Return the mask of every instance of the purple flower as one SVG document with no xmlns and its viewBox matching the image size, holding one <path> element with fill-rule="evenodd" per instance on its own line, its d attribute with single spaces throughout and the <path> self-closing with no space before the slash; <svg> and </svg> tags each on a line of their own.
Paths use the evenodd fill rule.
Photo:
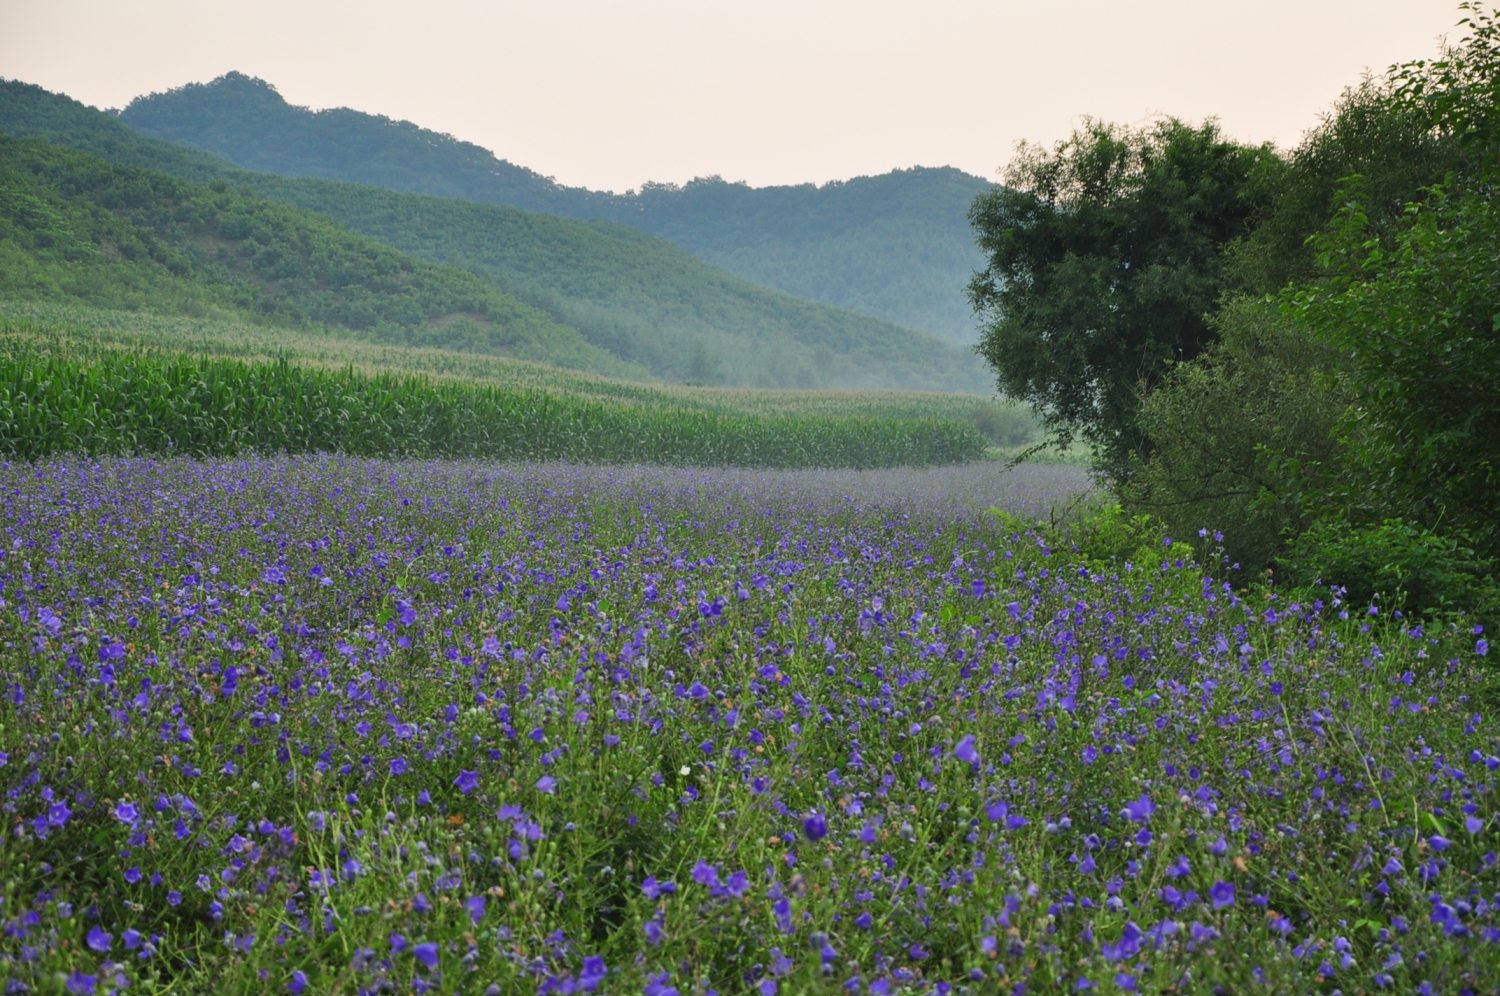
<svg viewBox="0 0 1500 996">
<path fill-rule="evenodd" d="M 287 985 L 288 992 L 295 996 L 299 996 L 306 988 L 308 984 L 308 979 L 304 971 L 298 970 L 294 970 L 290 979 Z"/>
<path fill-rule="evenodd" d="M 1452 846 L 1452 841 L 1447 838 L 1437 834 L 1434 834 L 1427 839 L 1427 844 L 1435 851 L 1440 852 Z"/>
<path fill-rule="evenodd" d="M 733 873 L 722 885 L 724 892 L 736 898 L 742 897 L 750 889 L 750 884 L 748 874 L 742 870 Z"/>
<path fill-rule="evenodd" d="M 132 867 L 125 870 L 123 874 L 126 881 L 131 884 L 135 884 L 141 881 L 142 875 L 138 867 Z"/>
<path fill-rule="evenodd" d="M 694 881 L 701 886 L 708 887 L 714 887 L 720 885 L 717 868 L 699 859 L 692 870 L 691 875 Z"/>
<path fill-rule="evenodd" d="M 585 956 L 579 976 L 579 983 L 585 990 L 590 992 L 594 991 L 607 975 L 608 969 L 603 958 L 598 956 Z"/>
<path fill-rule="evenodd" d="M 1094 746 L 1086 746 L 1081 753 L 1082 761 L 1086 764 L 1092 763 L 1097 759 L 1099 752 Z"/>
<path fill-rule="evenodd" d="M 114 808 L 113 815 L 120 821 L 129 824 L 134 824 L 139 818 L 139 812 L 137 808 L 134 804 L 127 802 L 121 802 Z"/>
<path fill-rule="evenodd" d="M 72 814 L 64 799 L 50 805 L 46 820 L 51 827 L 61 827 L 65 825 Z"/>
<path fill-rule="evenodd" d="M 954 756 L 966 763 L 978 763 L 979 755 L 975 745 L 975 738 L 971 735 L 965 735 L 955 747 L 953 751 Z"/>
<path fill-rule="evenodd" d="M 101 953 L 108 953 L 112 946 L 112 936 L 95 924 L 88 932 L 86 938 L 87 945 L 91 950 Z"/>
<path fill-rule="evenodd" d="M 77 996 L 91 996 L 95 993 L 98 981 L 98 976 L 90 975 L 74 970 L 68 977 L 65 984 L 68 992 Z"/>
<path fill-rule="evenodd" d="M 468 898 L 465 903 L 466 910 L 472 922 L 477 925 L 482 921 L 486 911 L 486 898 L 482 895 L 476 895 Z"/>
<path fill-rule="evenodd" d="M 646 897 L 653 900 L 664 894 L 676 893 L 676 883 L 669 881 L 658 881 L 653 875 L 642 882 L 641 888 Z"/>
<path fill-rule="evenodd" d="M 1126 922 L 1119 942 L 1106 942 L 1101 945 L 1101 951 L 1106 961 L 1117 961 L 1135 957 L 1140 951 L 1144 934 L 1142 930 L 1133 922 Z"/>
<path fill-rule="evenodd" d="M 803 829 L 805 834 L 810 841 L 816 841 L 825 837 L 828 832 L 827 820 L 820 814 L 815 813 L 808 816 L 803 822 Z"/>
<path fill-rule="evenodd" d="M 1005 819 L 1009 813 L 1009 808 L 1007 803 L 1003 801 L 996 801 L 987 805 L 986 810 L 986 815 L 989 821 L 994 822 L 999 822 Z"/>
<path fill-rule="evenodd" d="M 1137 801 L 1127 802 L 1122 813 L 1126 819 L 1135 822 L 1148 822 L 1154 814 L 1156 807 L 1148 795 L 1142 794 Z"/>
<path fill-rule="evenodd" d="M 465 795 L 469 794 L 477 788 L 479 784 L 479 778 L 477 772 L 468 770 L 461 770 L 453 784 Z"/>
<path fill-rule="evenodd" d="M 390 946 L 394 954 L 401 954 L 408 946 L 407 938 L 400 934 L 392 934 L 389 939 Z"/>
<path fill-rule="evenodd" d="M 415 959 L 429 970 L 437 969 L 440 959 L 439 947 L 436 943 L 425 942 L 415 945 L 412 949 L 412 953 Z"/>
<path fill-rule="evenodd" d="M 542 775 L 535 784 L 536 789 L 545 794 L 555 794 L 557 781 L 549 775 Z"/>
<path fill-rule="evenodd" d="M 1223 881 L 1218 881 L 1209 889 L 1209 896 L 1214 908 L 1220 909 L 1235 904 L 1235 889 L 1233 884 Z"/>
<path fill-rule="evenodd" d="M 1489 648 L 1488 641 L 1482 638 L 1476 641 L 1475 650 L 1476 654 L 1483 656 L 1487 655 Z"/>
</svg>

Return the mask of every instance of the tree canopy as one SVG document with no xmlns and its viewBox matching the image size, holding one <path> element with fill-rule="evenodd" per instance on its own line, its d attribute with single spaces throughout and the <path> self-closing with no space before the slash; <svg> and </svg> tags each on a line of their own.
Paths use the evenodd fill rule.
<svg viewBox="0 0 1500 996">
<path fill-rule="evenodd" d="M 1226 287 L 1225 247 L 1248 233 L 1269 204 L 1271 189 L 1285 165 L 1269 145 L 1247 146 L 1225 138 L 1213 120 L 1198 126 L 1169 118 L 1141 129 L 1093 121 L 1050 150 L 1025 145 L 1006 172 L 1006 184 L 976 199 L 970 217 L 989 266 L 970 283 L 970 299 L 984 319 L 979 350 L 995 370 L 1001 392 L 1032 405 L 1059 441 L 1081 437 L 1101 453 L 1102 467 L 1115 476 L 1127 475 L 1132 454 L 1149 445 L 1136 425 L 1141 393 L 1156 384 L 1172 364 L 1197 357 L 1214 337 L 1208 321 Z"/>
</svg>

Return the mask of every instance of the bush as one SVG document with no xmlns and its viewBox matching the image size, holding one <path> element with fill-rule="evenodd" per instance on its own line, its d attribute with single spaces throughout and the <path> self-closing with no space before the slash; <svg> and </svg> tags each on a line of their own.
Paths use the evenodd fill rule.
<svg viewBox="0 0 1500 996">
<path fill-rule="evenodd" d="M 1171 536 L 1196 536 L 1204 526 L 1225 533 L 1225 553 L 1247 573 L 1259 573 L 1273 561 L 1288 537 L 1308 525 L 1310 497 L 1327 489 L 1326 479 L 1341 469 L 1335 426 L 1347 406 L 1337 353 L 1279 318 L 1274 308 L 1243 298 L 1227 306 L 1214 324 L 1221 341 L 1197 361 L 1177 365 L 1162 386 L 1144 398 L 1140 419 L 1155 448 L 1148 462 L 1119 490 L 1126 509 L 1158 518 Z"/>
<path fill-rule="evenodd" d="M 1344 589 L 1344 597 L 1352 604 L 1366 605 L 1375 601 L 1410 614 L 1431 616 L 1461 611 L 1492 620 L 1500 608 L 1500 586 L 1494 578 L 1495 563 L 1479 556 L 1455 536 L 1439 534 L 1401 519 L 1390 519 L 1377 526 L 1359 528 L 1343 523 L 1317 522 L 1295 539 L 1279 562 L 1279 580 L 1283 585 L 1302 586 L 1321 584 Z"/>
<path fill-rule="evenodd" d="M 1094 502 L 1076 509 L 1070 514 L 1049 522 L 1032 522 L 999 509 L 991 509 L 989 514 L 1001 522 L 1006 529 L 1017 532 L 1035 530 L 1050 548 L 1073 552 L 1092 566 L 1128 563 L 1153 564 L 1165 559 L 1175 542 L 1166 536 L 1161 521 L 1148 514 L 1132 514 L 1116 502 Z M 1178 547 L 1184 556 L 1192 556 L 1187 547 Z"/>
</svg>

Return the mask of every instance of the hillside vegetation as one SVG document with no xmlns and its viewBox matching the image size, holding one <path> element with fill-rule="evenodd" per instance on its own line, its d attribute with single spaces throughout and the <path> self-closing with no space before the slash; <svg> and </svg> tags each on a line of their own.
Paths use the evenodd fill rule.
<svg viewBox="0 0 1500 996">
<path fill-rule="evenodd" d="M 325 180 L 284 180 L 263 175 L 251 184 L 265 195 L 312 209 L 420 258 L 463 266 L 584 333 L 596 344 L 665 378 L 701 383 L 805 388 L 828 387 L 987 390 L 982 364 L 967 351 L 889 323 L 766 289 L 718 270 L 661 239 L 617 223 L 573 221 L 507 208 Z"/>
<path fill-rule="evenodd" d="M 193 84 L 133 100 L 120 119 L 142 133 L 210 152 L 248 169 L 296 177 L 322 177 L 444 197 L 511 206 L 573 218 L 615 220 L 664 237 L 697 256 L 742 277 L 784 291 L 965 342 L 975 338 L 975 323 L 961 290 L 983 262 L 965 220 L 968 206 L 991 183 L 953 168 L 920 168 L 830 183 L 756 188 L 707 176 L 682 186 L 650 183 L 623 195 L 568 187 L 473 144 L 402 121 L 343 108 L 316 111 L 288 104 L 270 83 L 233 72 L 206 84 Z"/>
<path fill-rule="evenodd" d="M 294 325 L 319 324 L 344 327 L 379 341 L 514 355 L 570 366 L 609 370 L 624 366 L 568 328 L 463 271 L 419 262 L 312 214 L 229 189 L 200 187 L 155 171 L 114 164 L 88 153 L 0 135 L 0 296 L 48 300 L 74 300 L 116 308 L 195 313 L 218 310 Z"/>
<path fill-rule="evenodd" d="M 246 171 L 207 154 L 136 134 L 110 116 L 32 85 L 0 82 L 0 130 L 93 151 L 114 162 L 143 165 L 198 182 L 220 181 L 323 213 L 356 230 L 425 260 L 467 268 L 550 316 L 555 323 L 576 328 L 594 345 L 663 379 L 767 387 L 895 388 L 987 392 L 988 382 L 981 364 L 965 350 L 889 323 L 771 291 L 715 269 L 669 243 L 620 224 L 579 222 L 490 205 L 392 192 L 330 180 L 290 179 Z"/>
</svg>

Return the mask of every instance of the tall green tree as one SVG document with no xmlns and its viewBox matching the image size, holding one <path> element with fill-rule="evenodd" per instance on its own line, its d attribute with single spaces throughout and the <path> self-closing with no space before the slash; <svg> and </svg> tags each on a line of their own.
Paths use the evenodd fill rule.
<svg viewBox="0 0 1500 996">
<path fill-rule="evenodd" d="M 1093 121 L 1050 150 L 1024 145 L 1005 173 L 1005 184 L 977 198 L 969 216 L 989 265 L 970 283 L 970 300 L 984 321 L 979 351 L 995 370 L 1001 392 L 1030 404 L 1058 443 L 1082 438 L 1099 453 L 1099 469 L 1115 480 L 1127 478 L 1138 454 L 1150 448 L 1138 425 L 1140 399 L 1174 364 L 1198 356 L 1215 338 L 1210 318 L 1226 288 L 1225 247 L 1246 234 L 1265 211 L 1284 164 L 1270 145 L 1249 146 L 1225 138 L 1213 120 L 1198 126 L 1169 118 L 1140 129 Z"/>
</svg>

